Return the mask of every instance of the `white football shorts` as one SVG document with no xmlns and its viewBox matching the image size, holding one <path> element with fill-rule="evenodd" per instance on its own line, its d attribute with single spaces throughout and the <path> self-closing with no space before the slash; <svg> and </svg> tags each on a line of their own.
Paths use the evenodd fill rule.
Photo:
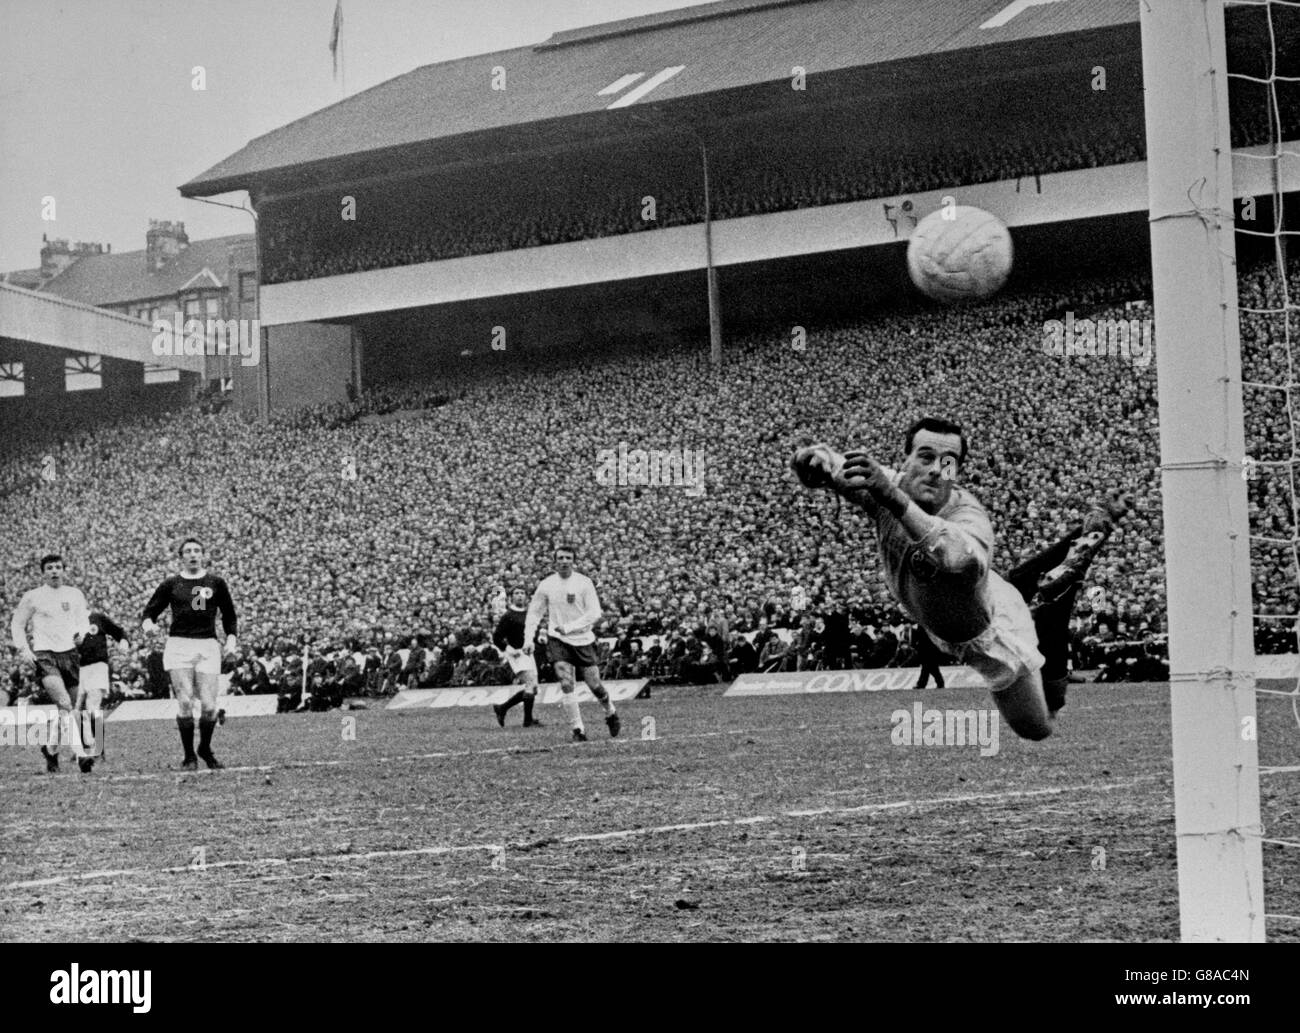
<svg viewBox="0 0 1300 1033">
<path fill-rule="evenodd" d="M 992 619 L 985 631 L 971 640 L 961 643 L 938 642 L 938 646 L 983 676 L 994 693 L 1010 688 L 1026 673 L 1040 670 L 1045 662 L 1037 647 L 1037 636 L 1032 615 L 1020 592 L 991 570 L 987 582 Z"/>
<path fill-rule="evenodd" d="M 103 699 L 109 688 L 109 665 L 105 662 L 98 662 L 81 667 L 80 672 L 79 691 L 82 696 L 83 708 L 92 711 L 101 709 Z"/>
<path fill-rule="evenodd" d="M 163 656 L 164 669 L 168 671 L 179 670 L 193 670 L 199 673 L 219 675 L 221 664 L 221 645 L 215 638 L 194 639 L 169 636 L 166 641 Z"/>
<path fill-rule="evenodd" d="M 522 649 L 517 650 L 508 647 L 505 652 L 505 657 L 513 673 L 517 676 L 524 673 L 531 673 L 535 679 L 538 674 L 535 660 L 532 655 L 524 653 Z"/>
</svg>

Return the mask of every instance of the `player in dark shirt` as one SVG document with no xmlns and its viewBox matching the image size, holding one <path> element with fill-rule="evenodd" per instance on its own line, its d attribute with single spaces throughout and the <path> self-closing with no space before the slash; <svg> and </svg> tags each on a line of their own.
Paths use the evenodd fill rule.
<svg viewBox="0 0 1300 1033">
<path fill-rule="evenodd" d="M 82 724 L 83 741 L 99 743 L 98 752 L 102 753 L 102 744 L 97 737 L 103 735 L 102 703 L 109 690 L 111 674 L 109 660 L 108 639 L 112 638 L 116 644 L 128 644 L 126 632 L 114 621 L 101 611 L 92 611 L 89 616 L 89 630 L 79 644 L 80 677 L 74 708 Z"/>
<path fill-rule="evenodd" d="M 532 717 L 538 683 L 538 673 L 534 658 L 523 651 L 528 595 L 524 589 L 518 588 L 511 593 L 509 606 L 498 622 L 493 635 L 493 644 L 502 652 L 515 675 L 515 679 L 522 687 L 503 703 L 492 705 L 500 726 L 504 727 L 506 715 L 513 706 L 522 701 L 524 710 L 523 727 L 541 727 L 544 723 Z"/>
<path fill-rule="evenodd" d="M 83 670 L 87 665 L 95 663 L 107 663 L 109 659 L 108 646 L 108 638 L 119 644 L 128 641 L 128 637 L 123 628 L 101 611 L 92 611 L 89 616 L 91 627 L 89 633 L 84 636 L 79 646 L 80 660 Z"/>
<path fill-rule="evenodd" d="M 197 760 L 193 746 L 194 729 L 193 704 L 196 693 L 200 703 L 200 743 L 197 754 L 211 770 L 223 767 L 211 751 L 212 734 L 218 721 L 217 701 L 220 685 L 221 648 L 216 631 L 216 617 L 220 614 L 227 654 L 236 652 L 237 615 L 225 580 L 203 569 L 203 545 L 194 538 L 184 540 L 179 551 L 183 573 L 168 577 L 157 587 L 143 613 L 143 630 L 148 633 L 157 629 L 156 622 L 165 609 L 171 608 L 171 624 L 163 655 L 163 665 L 169 674 L 178 706 L 177 724 L 184 749 L 183 770 L 197 769 Z"/>
</svg>

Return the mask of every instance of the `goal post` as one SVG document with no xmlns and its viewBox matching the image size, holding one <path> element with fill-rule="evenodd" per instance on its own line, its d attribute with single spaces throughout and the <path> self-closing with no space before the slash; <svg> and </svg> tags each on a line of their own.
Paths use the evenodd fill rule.
<svg viewBox="0 0 1300 1033">
<path fill-rule="evenodd" d="M 1170 667 L 1173 770 L 1181 939 L 1188 942 L 1265 940 L 1258 760 L 1254 729 L 1255 705 L 1251 562 L 1246 483 L 1241 475 L 1245 453 L 1224 10 L 1223 0 L 1141 0 L 1140 7 L 1148 170 L 1150 235 L 1156 341 Z"/>
</svg>

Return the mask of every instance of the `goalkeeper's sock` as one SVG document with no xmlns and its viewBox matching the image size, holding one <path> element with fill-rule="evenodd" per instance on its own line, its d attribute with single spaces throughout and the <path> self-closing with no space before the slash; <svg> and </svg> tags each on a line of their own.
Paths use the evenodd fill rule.
<svg viewBox="0 0 1300 1033">
<path fill-rule="evenodd" d="M 1053 718 L 1066 704 L 1066 693 L 1069 683 L 1068 674 L 1063 677 L 1044 680 L 1044 696 L 1050 714 Z"/>
<path fill-rule="evenodd" d="M 178 716 L 176 720 L 177 725 L 184 750 L 184 756 L 185 760 L 195 759 L 193 744 L 195 724 L 193 715 L 182 717 Z"/>
<path fill-rule="evenodd" d="M 200 754 L 208 754 L 211 750 L 211 742 L 213 734 L 217 721 L 215 714 L 201 717 L 199 721 L 200 741 L 199 750 Z"/>
<path fill-rule="evenodd" d="M 523 693 L 524 722 L 525 725 L 531 724 L 533 720 L 533 709 L 535 701 L 535 693 Z"/>
</svg>

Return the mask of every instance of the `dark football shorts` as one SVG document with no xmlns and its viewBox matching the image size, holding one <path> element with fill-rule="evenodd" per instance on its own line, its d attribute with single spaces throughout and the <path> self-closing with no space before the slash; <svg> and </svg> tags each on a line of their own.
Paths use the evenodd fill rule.
<svg viewBox="0 0 1300 1033">
<path fill-rule="evenodd" d="M 594 644 L 575 646 L 564 642 L 553 636 L 548 639 L 548 655 L 553 664 L 563 662 L 567 663 L 579 670 L 587 667 L 598 666 L 598 660 Z"/>
<path fill-rule="evenodd" d="M 70 690 L 78 686 L 80 679 L 79 653 L 76 649 L 60 652 L 41 650 L 35 652 L 37 679 L 42 681 L 51 674 L 60 676 L 66 688 Z"/>
</svg>

